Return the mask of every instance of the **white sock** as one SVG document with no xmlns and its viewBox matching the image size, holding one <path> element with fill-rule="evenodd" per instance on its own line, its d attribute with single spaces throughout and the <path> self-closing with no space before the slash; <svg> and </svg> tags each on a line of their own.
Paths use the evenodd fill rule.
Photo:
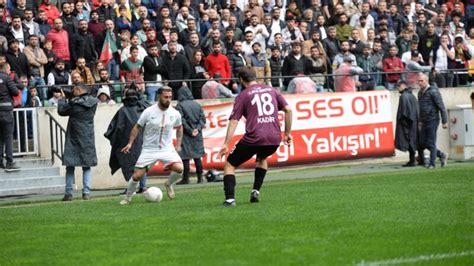
<svg viewBox="0 0 474 266">
<path fill-rule="evenodd" d="M 252 189 L 251 193 L 256 192 L 257 194 L 258 195 L 259 195 L 259 191 L 254 189 Z"/>
<path fill-rule="evenodd" d="M 134 181 L 132 177 L 129 181 L 127 189 L 126 197 L 129 201 L 133 196 L 133 195 L 136 191 L 137 188 L 139 184 L 139 181 Z"/>
<path fill-rule="evenodd" d="M 171 185 L 177 181 L 178 180 L 182 178 L 182 174 L 180 174 L 176 172 L 172 171 L 170 174 L 170 176 L 168 180 L 168 183 Z"/>
<path fill-rule="evenodd" d="M 225 201 L 229 203 L 235 202 L 235 199 L 226 199 Z"/>
</svg>

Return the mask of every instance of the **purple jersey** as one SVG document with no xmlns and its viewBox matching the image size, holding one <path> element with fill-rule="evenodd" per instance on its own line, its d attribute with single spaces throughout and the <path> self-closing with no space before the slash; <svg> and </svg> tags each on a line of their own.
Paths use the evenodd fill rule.
<svg viewBox="0 0 474 266">
<path fill-rule="evenodd" d="M 279 126 L 278 116 L 278 112 L 288 105 L 286 101 L 280 93 L 275 89 L 269 86 L 261 84 L 255 84 L 248 87 L 244 90 L 236 97 L 233 109 L 229 119 L 232 120 L 239 120 L 243 115 L 246 119 L 246 132 L 243 138 L 240 140 L 243 144 L 255 146 L 272 145 L 279 145 L 281 141 L 281 130 Z"/>
</svg>

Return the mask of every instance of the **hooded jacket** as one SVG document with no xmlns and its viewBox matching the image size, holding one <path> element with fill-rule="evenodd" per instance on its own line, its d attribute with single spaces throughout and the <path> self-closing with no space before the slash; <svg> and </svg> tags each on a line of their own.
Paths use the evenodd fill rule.
<svg viewBox="0 0 474 266">
<path fill-rule="evenodd" d="M 201 158 L 205 154 L 204 149 L 202 130 L 205 126 L 206 120 L 202 107 L 196 102 L 194 100 L 190 89 L 186 87 L 181 87 L 178 92 L 178 103 L 176 108 L 181 115 L 184 132 L 181 151 L 179 153 L 182 159 Z M 195 136 L 192 135 L 193 129 L 197 129 L 199 133 Z"/>
<path fill-rule="evenodd" d="M 89 167 L 97 165 L 97 158 L 95 144 L 94 122 L 94 118 L 97 107 L 97 99 L 88 93 L 85 93 L 66 102 L 66 99 L 60 99 L 58 103 L 58 113 L 62 116 L 69 116 L 68 124 L 67 127 L 63 158 L 63 165 L 68 166 L 76 166 Z"/>
</svg>

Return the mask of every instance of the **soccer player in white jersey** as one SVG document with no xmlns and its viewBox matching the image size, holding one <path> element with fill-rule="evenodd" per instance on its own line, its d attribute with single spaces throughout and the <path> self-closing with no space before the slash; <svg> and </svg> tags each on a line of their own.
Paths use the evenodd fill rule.
<svg viewBox="0 0 474 266">
<path fill-rule="evenodd" d="M 129 152 L 141 128 L 144 128 L 142 151 L 136 163 L 134 173 L 128 184 L 127 192 L 124 199 L 120 203 L 122 206 L 130 203 L 138 185 L 140 180 L 144 175 L 157 161 L 161 161 L 164 165 L 165 169 L 171 170 L 170 178 L 165 182 L 168 198 L 173 199 L 175 196 L 172 184 L 182 177 L 183 167 L 182 161 L 177 152 L 181 149 L 181 145 L 183 133 L 182 123 L 180 114 L 177 110 L 170 106 L 172 98 L 172 90 L 169 86 L 164 86 L 158 90 L 159 98 L 157 104 L 148 107 L 142 114 L 130 134 L 128 143 L 121 151 L 125 153 Z M 173 129 L 176 129 L 176 143 L 173 147 Z"/>
</svg>

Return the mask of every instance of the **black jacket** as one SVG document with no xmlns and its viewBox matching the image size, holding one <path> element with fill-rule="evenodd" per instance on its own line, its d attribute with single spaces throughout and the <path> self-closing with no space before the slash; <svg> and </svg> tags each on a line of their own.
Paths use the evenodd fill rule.
<svg viewBox="0 0 474 266">
<path fill-rule="evenodd" d="M 133 128 L 142 112 L 150 105 L 143 101 L 139 101 L 137 97 L 131 97 L 129 98 L 124 98 L 123 102 L 124 106 L 119 109 L 110 123 L 106 133 L 103 135 L 110 141 L 111 149 L 109 164 L 112 176 L 118 169 L 122 168 L 122 172 L 126 181 L 130 179 L 133 174 L 135 164 L 140 154 L 143 140 L 143 132 L 141 130 L 135 141 L 129 154 L 125 154 L 120 150 L 128 144 L 128 137 L 132 129 Z"/>
<path fill-rule="evenodd" d="M 190 69 L 189 63 L 187 59 L 183 54 L 177 53 L 173 59 L 169 54 L 170 53 L 165 53 L 162 58 L 163 65 L 166 66 L 165 70 L 163 74 L 163 78 L 167 80 L 178 80 L 189 79 L 191 74 Z M 168 85 L 173 88 L 177 87 L 181 87 L 181 82 L 172 82 Z"/>
<path fill-rule="evenodd" d="M 232 52 L 227 55 L 231 69 L 232 73 L 232 77 L 237 77 L 237 75 L 240 69 L 246 65 L 245 60 L 245 56 L 239 56 L 239 54 L 237 53 Z"/>
<path fill-rule="evenodd" d="M 98 57 L 95 47 L 95 42 L 93 37 L 91 33 L 80 31 L 73 35 L 72 36 L 70 41 L 71 43 L 71 58 L 74 63 L 77 59 L 82 57 L 86 59 L 86 62 L 96 61 Z"/>
<path fill-rule="evenodd" d="M 144 59 L 142 67 L 143 67 L 144 71 L 144 80 L 147 81 L 156 81 L 157 74 L 163 75 L 164 73 L 163 65 L 162 60 L 161 58 L 157 58 L 158 60 L 158 64 L 156 64 L 154 58 L 148 55 Z"/>
<path fill-rule="evenodd" d="M 428 88 L 424 90 L 420 89 L 418 93 L 418 100 L 420 112 L 420 122 L 425 122 L 436 119 L 439 120 L 441 114 L 441 119 L 443 124 L 447 122 L 447 114 L 443 100 L 441 95 L 439 91 L 436 86 L 432 84 Z"/>
<path fill-rule="evenodd" d="M 0 111 L 12 111 L 13 109 L 13 102 L 12 98 L 13 96 L 17 96 L 19 92 L 17 86 L 13 80 L 11 79 L 9 75 L 3 72 L 0 72 Z"/>
<path fill-rule="evenodd" d="M 14 54 L 10 49 L 6 54 L 6 59 L 9 64 L 10 64 L 11 70 L 15 72 L 17 77 L 20 77 L 24 75 L 28 77 L 28 79 L 31 75 L 30 74 L 30 70 L 28 60 L 25 54 L 20 52 L 18 55 Z"/>
<path fill-rule="evenodd" d="M 301 73 L 308 74 L 307 63 L 307 58 L 303 55 L 301 55 L 300 59 L 296 59 L 293 54 L 289 54 L 284 60 L 282 71 L 282 75 L 285 76 L 293 76 L 297 74 L 297 73 Z M 285 78 L 284 81 L 284 85 L 287 86 L 292 78 Z"/>
<path fill-rule="evenodd" d="M 273 56 L 269 58 L 269 62 L 271 70 L 271 77 L 278 77 L 282 75 L 282 65 L 283 61 L 281 57 L 275 58 Z M 277 78 L 272 78 L 271 81 L 272 86 L 274 87 L 278 87 L 280 86 L 279 79 Z"/>
<path fill-rule="evenodd" d="M 95 144 L 94 121 L 94 117 L 97 107 L 97 99 L 89 94 L 85 93 L 68 101 L 68 102 L 64 99 L 60 99 L 58 103 L 58 114 L 62 116 L 69 116 L 68 124 L 67 127 L 63 158 L 63 165 L 68 166 L 76 166 L 89 167 L 97 165 L 97 160 Z"/>
<path fill-rule="evenodd" d="M 206 124 L 206 119 L 201 105 L 194 101 L 190 90 L 186 87 L 182 87 L 178 92 L 178 102 L 176 109 L 181 115 L 184 133 L 182 143 L 182 148 L 179 154 L 182 159 L 200 158 L 205 155 L 202 131 Z M 199 131 L 198 136 L 193 136 L 192 133 L 195 128 Z"/>
<path fill-rule="evenodd" d="M 418 146 L 418 123 L 419 111 L 417 99 L 415 97 L 412 93 L 410 89 L 406 89 L 402 91 L 400 96 L 397 114 L 397 121 L 395 135 L 395 145 L 397 149 L 404 152 L 412 148 L 412 150 L 416 151 Z"/>
</svg>

